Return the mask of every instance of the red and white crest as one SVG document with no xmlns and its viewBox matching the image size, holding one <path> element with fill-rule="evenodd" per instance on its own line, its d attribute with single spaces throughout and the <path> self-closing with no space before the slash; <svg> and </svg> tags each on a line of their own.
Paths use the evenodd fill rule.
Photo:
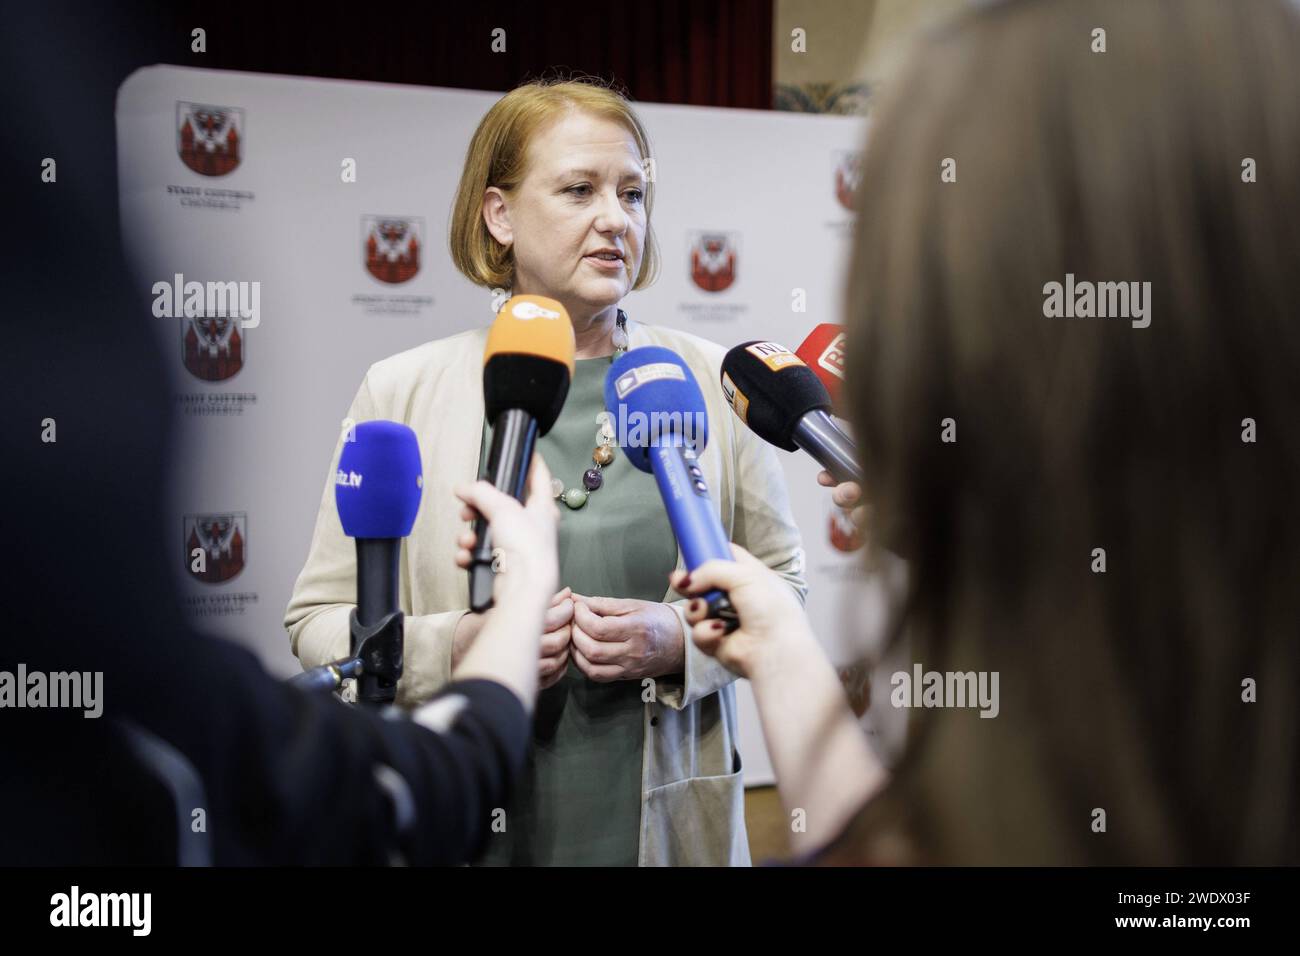
<svg viewBox="0 0 1300 956">
<path fill-rule="evenodd" d="M 418 273 L 423 239 L 423 218 L 414 217 L 364 216 L 362 220 L 363 244 L 363 261 L 367 270 L 375 279 L 390 284 L 399 284 L 408 281 Z"/>
<path fill-rule="evenodd" d="M 214 584 L 232 579 L 243 570 L 247 554 L 246 513 L 210 513 L 185 515 L 184 522 L 185 567 L 192 577 L 205 583 Z"/>
<path fill-rule="evenodd" d="M 189 318 L 182 321 L 182 357 L 185 368 L 199 379 L 206 381 L 222 381 L 232 377 L 242 368 L 245 345 L 239 319 L 234 316 L 202 317 Z"/>
<path fill-rule="evenodd" d="M 234 170 L 241 163 L 243 146 L 244 109 L 239 108 L 176 102 L 177 148 L 180 159 L 192 171 L 205 176 L 223 176 Z"/>
<path fill-rule="evenodd" d="M 696 234 L 689 244 L 690 252 L 689 264 L 691 277 L 696 286 L 707 292 L 722 292 L 735 282 L 737 271 L 737 245 L 734 233 L 705 232 Z"/>
<path fill-rule="evenodd" d="M 834 177 L 835 196 L 840 205 L 846 210 L 853 211 L 856 207 L 856 195 L 861 175 L 861 153 L 857 151 L 840 153 L 835 170 Z"/>
</svg>

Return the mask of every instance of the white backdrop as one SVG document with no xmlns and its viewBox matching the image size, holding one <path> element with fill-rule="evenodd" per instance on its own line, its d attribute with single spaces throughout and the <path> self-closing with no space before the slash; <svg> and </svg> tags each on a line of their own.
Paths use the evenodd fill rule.
<svg viewBox="0 0 1300 956">
<path fill-rule="evenodd" d="M 175 564 L 189 613 L 199 626 L 248 644 L 278 674 L 298 671 L 281 620 L 295 579 L 302 566 L 340 422 L 368 366 L 382 357 L 492 320 L 491 296 L 456 273 L 447 252 L 447 220 L 469 139 L 498 94 L 153 66 L 133 73 L 117 93 L 121 218 L 135 279 L 146 292 L 161 280 L 260 282 L 260 322 L 228 339 L 232 327 L 150 315 L 173 362 L 173 395 L 180 421 L 171 509 L 175 517 Z M 652 220 L 665 264 L 658 283 L 625 299 L 624 308 L 638 321 L 685 329 L 728 346 L 753 338 L 773 339 L 795 348 L 818 322 L 839 322 L 842 280 L 854 214 L 844 205 L 864 132 L 862 121 L 844 117 L 646 104 L 637 106 L 654 150 L 657 190 Z M 837 664 L 853 659 L 881 610 L 871 597 L 844 616 L 857 560 L 832 545 L 833 508 L 810 459 L 781 453 L 807 552 L 810 618 Z M 418 269 L 401 283 L 380 281 L 366 267 L 366 238 L 383 221 L 419 240 Z M 703 291 L 689 275 L 691 242 L 722 232 L 736 254 L 736 281 L 720 292 Z M 750 785 L 773 779 L 749 689 L 740 687 L 742 757 Z M 191 573 L 190 548 L 198 541 L 211 550 L 206 581 Z M 356 182 L 341 181 L 344 160 L 356 162 Z M 806 293 L 806 312 L 794 311 L 796 288 Z"/>
</svg>

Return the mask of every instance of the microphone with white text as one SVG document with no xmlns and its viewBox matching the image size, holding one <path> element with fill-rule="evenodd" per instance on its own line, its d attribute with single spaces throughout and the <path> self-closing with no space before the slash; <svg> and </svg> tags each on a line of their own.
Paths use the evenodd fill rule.
<svg viewBox="0 0 1300 956">
<path fill-rule="evenodd" d="M 823 323 L 815 327 L 795 351 L 796 355 L 815 373 L 827 390 L 833 406 L 838 406 L 844 376 L 846 332 L 843 325 Z"/>
<path fill-rule="evenodd" d="M 357 604 L 350 616 L 351 659 L 360 661 L 361 671 L 357 679 L 357 702 L 379 707 L 393 702 L 403 666 L 404 618 L 398 604 L 398 574 L 401 540 L 410 534 L 420 505 L 422 490 L 422 464 L 415 431 L 403 424 L 384 420 L 357 423 L 344 442 L 335 479 L 335 498 L 344 534 L 355 539 L 357 558 Z"/>
<path fill-rule="evenodd" d="M 564 405 L 575 368 L 575 336 L 567 311 L 558 301 L 540 296 L 518 295 L 507 301 L 491 327 L 484 355 L 483 383 L 486 419 L 492 424 L 492 440 L 483 477 L 495 487 L 523 502 L 527 478 L 537 438 L 550 432 Z M 473 525 L 476 541 L 469 564 L 470 609 L 482 613 L 493 606 L 493 550 L 487 521 L 479 515 Z"/>
<path fill-rule="evenodd" d="M 838 482 L 863 481 L 853 440 L 830 418 L 831 400 L 826 388 L 815 373 L 796 355 L 783 346 L 773 342 L 755 341 L 737 345 L 726 354 L 722 363 L 721 384 L 726 399 L 738 417 L 765 441 L 787 451 L 805 450 Z"/>
<path fill-rule="evenodd" d="M 657 345 L 629 350 L 612 364 L 605 381 L 605 408 L 617 424 L 618 441 L 632 465 L 655 478 L 688 573 L 709 560 L 734 560 L 699 463 L 707 444 L 707 410 L 701 390 L 688 366 L 675 352 Z M 739 626 L 739 619 L 726 594 L 715 589 L 702 596 L 708 603 L 709 616 L 726 622 L 728 633 Z"/>
</svg>

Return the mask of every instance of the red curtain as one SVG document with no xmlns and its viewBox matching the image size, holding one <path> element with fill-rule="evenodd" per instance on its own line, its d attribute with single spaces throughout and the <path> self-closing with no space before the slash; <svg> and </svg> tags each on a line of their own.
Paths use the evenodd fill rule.
<svg viewBox="0 0 1300 956">
<path fill-rule="evenodd" d="M 555 68 L 592 74 L 621 83 L 637 101 L 765 109 L 772 108 L 772 0 L 676 0 L 583 4 L 527 2 L 404 5 L 390 2 L 351 2 L 319 2 L 295 10 L 296 5 L 184 2 L 166 9 L 178 52 L 164 62 L 211 68 L 503 91 Z M 190 31 L 197 26 L 207 31 L 207 53 L 190 53 Z M 491 53 L 492 30 L 506 30 L 506 53 Z"/>
</svg>

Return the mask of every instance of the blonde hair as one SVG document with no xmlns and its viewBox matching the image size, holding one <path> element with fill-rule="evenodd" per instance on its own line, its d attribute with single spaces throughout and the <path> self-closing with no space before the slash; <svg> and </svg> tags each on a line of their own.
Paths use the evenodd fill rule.
<svg viewBox="0 0 1300 956">
<path fill-rule="evenodd" d="M 513 247 L 501 245 L 490 233 L 482 215 L 483 196 L 487 187 L 497 187 L 509 197 L 521 184 L 527 172 L 527 147 L 538 130 L 571 111 L 578 110 L 619 123 L 631 134 L 644 161 L 651 156 L 648 136 L 625 96 L 620 91 L 589 77 L 541 79 L 519 86 L 497 101 L 482 119 L 470 142 L 452 211 L 449 233 L 450 252 L 457 269 L 475 284 L 489 288 L 513 288 L 515 267 Z M 632 288 L 641 289 L 653 282 L 659 269 L 659 255 L 650 222 L 655 187 L 648 177 L 645 192 L 646 229 L 642 261 Z"/>
</svg>

